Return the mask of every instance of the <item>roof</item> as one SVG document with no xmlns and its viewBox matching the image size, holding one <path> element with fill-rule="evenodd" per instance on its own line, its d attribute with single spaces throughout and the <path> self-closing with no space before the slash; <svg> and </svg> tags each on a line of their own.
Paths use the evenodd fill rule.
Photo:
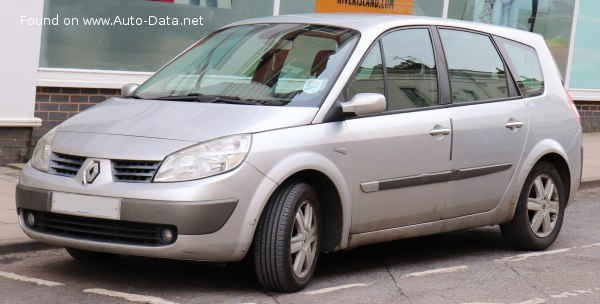
<svg viewBox="0 0 600 304">
<path fill-rule="evenodd" d="M 535 37 L 539 39 L 540 35 L 512 28 L 459 20 L 430 17 L 405 15 L 375 14 L 339 13 L 316 13 L 314 14 L 284 15 L 258 18 L 244 20 L 237 22 L 231 25 L 259 23 L 303 23 L 335 26 L 353 29 L 363 33 L 382 32 L 395 27 L 417 25 L 435 25 L 464 28 L 479 31 L 491 33 L 509 38 L 514 38 Z"/>
</svg>

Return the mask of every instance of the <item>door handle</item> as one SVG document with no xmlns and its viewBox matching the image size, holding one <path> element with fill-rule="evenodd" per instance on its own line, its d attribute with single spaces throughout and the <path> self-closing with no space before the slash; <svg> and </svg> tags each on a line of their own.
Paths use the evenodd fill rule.
<svg viewBox="0 0 600 304">
<path fill-rule="evenodd" d="M 432 136 L 444 135 L 447 135 L 451 133 L 451 129 L 445 128 L 435 128 L 428 133 Z"/>
<path fill-rule="evenodd" d="M 510 122 L 506 123 L 505 127 L 512 130 L 517 129 L 523 127 L 524 123 L 519 121 L 508 121 Z"/>
</svg>

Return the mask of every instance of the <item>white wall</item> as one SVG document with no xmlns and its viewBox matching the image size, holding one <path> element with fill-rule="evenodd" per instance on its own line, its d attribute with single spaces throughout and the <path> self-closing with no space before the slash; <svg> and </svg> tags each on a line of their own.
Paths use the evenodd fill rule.
<svg viewBox="0 0 600 304">
<path fill-rule="evenodd" d="M 41 124 L 41 120 L 34 117 L 36 82 L 39 60 L 42 26 L 21 25 L 21 16 L 39 18 L 43 17 L 43 6 L 44 0 L 20 0 L 18 1 L 4 1 L 0 10 L 0 35 L 2 42 L 0 49 L 0 126 L 36 126 Z"/>
</svg>

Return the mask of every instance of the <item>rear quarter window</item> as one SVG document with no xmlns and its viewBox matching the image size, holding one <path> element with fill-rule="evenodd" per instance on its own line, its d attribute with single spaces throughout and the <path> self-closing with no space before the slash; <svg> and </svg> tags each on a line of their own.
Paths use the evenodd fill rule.
<svg viewBox="0 0 600 304">
<path fill-rule="evenodd" d="M 544 92 L 544 79 L 537 53 L 532 47 L 512 41 L 504 39 L 498 39 L 498 40 L 515 68 L 518 75 L 515 75 L 517 83 L 524 97 L 530 97 L 542 95 Z"/>
</svg>

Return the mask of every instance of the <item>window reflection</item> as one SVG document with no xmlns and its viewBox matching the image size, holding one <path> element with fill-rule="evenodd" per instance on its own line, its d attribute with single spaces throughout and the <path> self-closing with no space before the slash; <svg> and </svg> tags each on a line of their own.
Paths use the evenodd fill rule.
<svg viewBox="0 0 600 304">
<path fill-rule="evenodd" d="M 444 48 L 450 73 L 453 102 L 463 102 L 498 99 L 508 97 L 507 81 L 504 64 L 488 36 L 473 33 L 454 30 L 440 30 L 440 34 Z"/>
<path fill-rule="evenodd" d="M 58 14 L 61 18 L 77 18 L 81 21 L 85 18 L 114 18 L 118 15 L 122 18 L 141 18 L 146 21 L 150 15 L 158 18 L 175 17 L 180 19 L 203 17 L 203 25 L 152 25 L 129 26 L 125 25 L 68 25 L 47 26 L 43 28 L 39 67 L 136 71 L 155 71 L 197 40 L 230 23 L 245 19 L 273 15 L 273 0 L 169 0 L 157 1 L 135 0 L 44 0 L 44 17 L 53 17 Z"/>
<path fill-rule="evenodd" d="M 363 93 L 374 93 L 385 94 L 385 90 L 383 72 L 383 67 L 379 43 L 376 43 L 363 61 L 361 65 L 358 69 L 353 79 L 349 82 L 346 93 L 347 100 L 352 99 L 356 94 Z"/>
<path fill-rule="evenodd" d="M 410 30 L 401 30 L 386 35 L 383 39 L 388 89 L 388 110 L 393 110 L 415 108 L 436 105 L 438 102 L 437 79 L 437 75 L 432 45 L 428 29 L 412 29 Z"/>
<path fill-rule="evenodd" d="M 524 97 L 530 97 L 540 95 L 544 92 L 544 80 L 543 75 L 537 54 L 534 49 L 528 46 L 504 39 L 499 39 L 500 43 L 510 58 L 516 69 L 517 74 L 517 84 Z"/>
</svg>

